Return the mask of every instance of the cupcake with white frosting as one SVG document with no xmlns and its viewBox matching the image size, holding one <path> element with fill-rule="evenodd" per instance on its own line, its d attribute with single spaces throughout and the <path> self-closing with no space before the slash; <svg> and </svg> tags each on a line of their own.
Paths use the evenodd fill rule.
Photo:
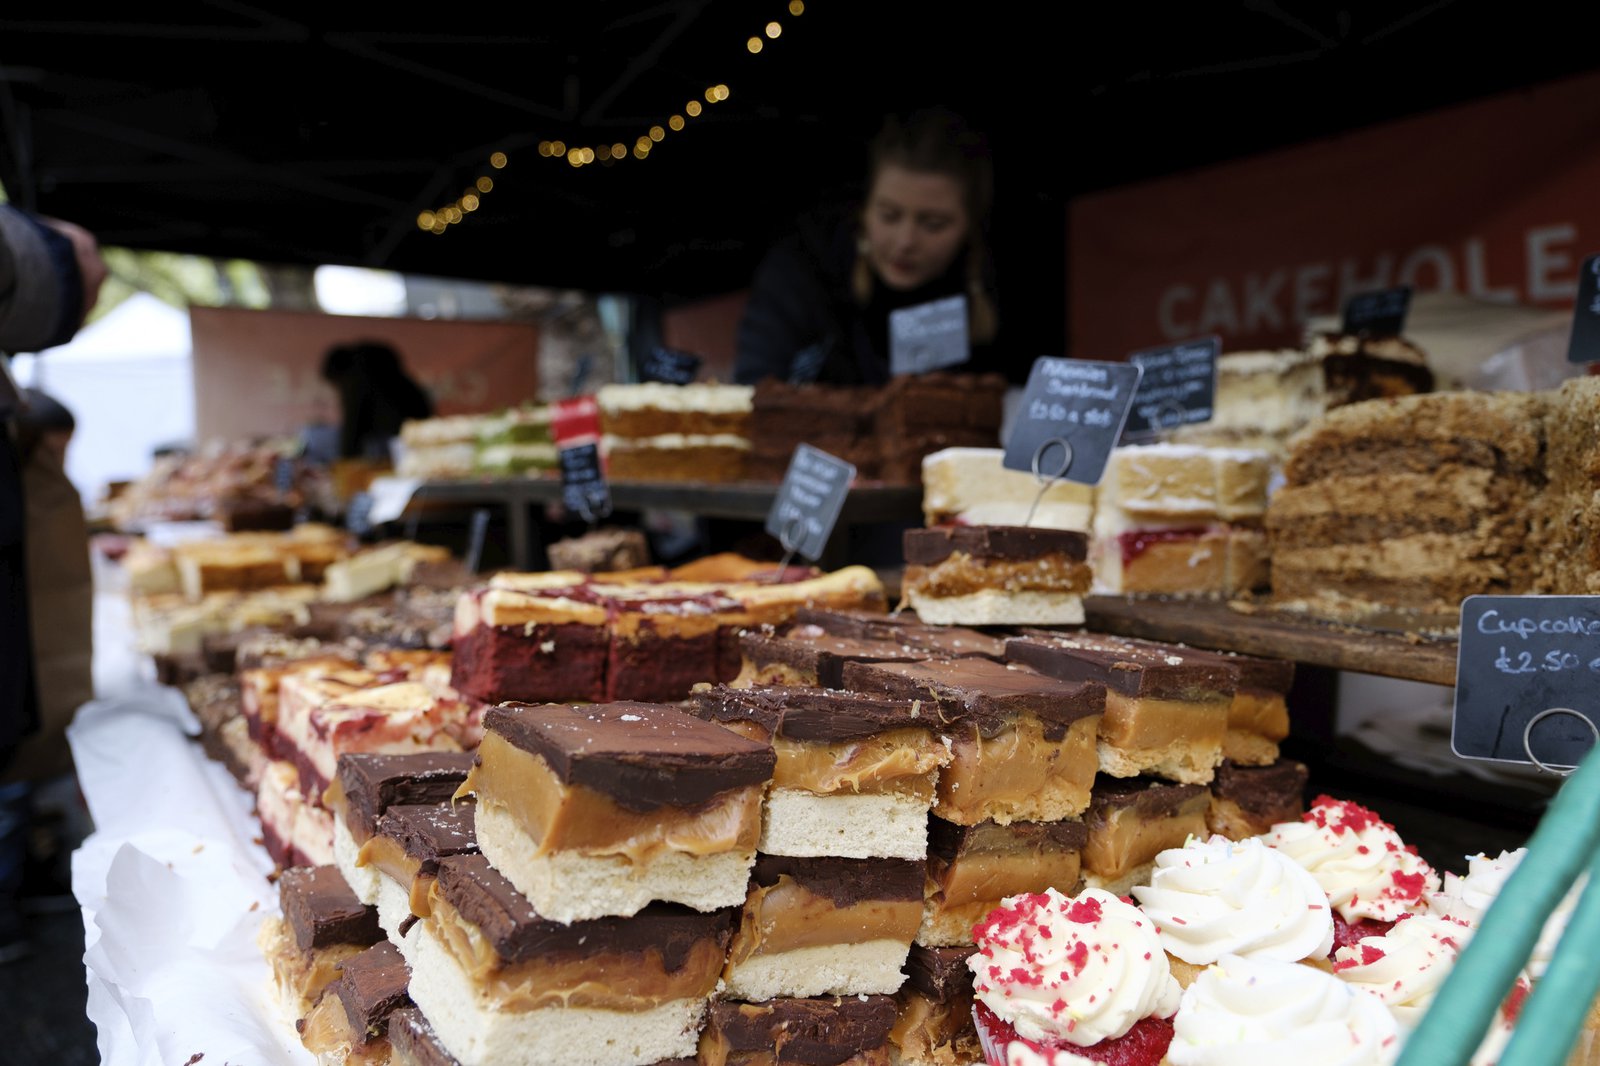
<svg viewBox="0 0 1600 1066">
<path fill-rule="evenodd" d="M 1314 968 L 1262 958 L 1224 957 L 1219 964 L 1201 971 L 1182 997 L 1166 1061 L 1176 1066 L 1386 1066 L 1394 1062 L 1402 1045 L 1397 1023 L 1379 1001 Z"/>
<path fill-rule="evenodd" d="M 1044 893 L 1010 897 L 974 930 L 978 950 L 967 962 L 974 975 L 975 1017 L 980 1040 L 990 1066 L 1076 1066 L 1094 1062 L 1081 1053 L 1091 1051 L 1102 1061 L 1111 1052 L 1117 1061 L 1150 1066 L 1160 1063 L 1172 1036 L 1172 1021 L 1181 993 L 1153 924 L 1138 908 L 1104 891 L 1090 889 L 1071 899 L 1051 888 Z"/>
<path fill-rule="evenodd" d="M 1400 917 L 1423 910 L 1425 897 L 1441 888 L 1439 876 L 1395 831 L 1374 812 L 1355 803 L 1319 796 L 1300 822 L 1274 824 L 1263 840 L 1307 869 L 1329 897 L 1335 912 L 1335 944 L 1340 947 L 1353 945 L 1365 937 L 1383 934 Z"/>
<path fill-rule="evenodd" d="M 1231 955 L 1293 964 L 1304 961 L 1326 967 L 1335 932 L 1328 896 L 1309 872 L 1283 853 L 1267 847 L 1258 837 L 1236 842 L 1215 835 L 1208 840 L 1190 840 L 1185 847 L 1163 851 L 1157 856 L 1149 885 L 1132 888 L 1132 894 L 1156 926 L 1176 979 L 1187 988 L 1201 969 Z"/>
</svg>

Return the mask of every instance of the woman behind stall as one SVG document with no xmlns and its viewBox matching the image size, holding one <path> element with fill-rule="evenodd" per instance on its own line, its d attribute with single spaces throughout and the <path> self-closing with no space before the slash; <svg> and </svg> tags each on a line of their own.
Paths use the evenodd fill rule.
<svg viewBox="0 0 1600 1066">
<path fill-rule="evenodd" d="M 739 329 L 735 378 L 743 384 L 773 378 L 793 383 L 878 384 L 889 379 L 889 316 L 892 311 L 956 295 L 967 296 L 972 359 L 965 369 L 1011 372 L 997 361 L 994 344 L 999 325 L 984 235 L 992 198 L 992 172 L 986 140 L 949 111 L 929 110 L 887 123 L 872 144 L 867 194 L 859 212 L 839 223 L 813 219 L 770 251 L 757 272 Z"/>
</svg>

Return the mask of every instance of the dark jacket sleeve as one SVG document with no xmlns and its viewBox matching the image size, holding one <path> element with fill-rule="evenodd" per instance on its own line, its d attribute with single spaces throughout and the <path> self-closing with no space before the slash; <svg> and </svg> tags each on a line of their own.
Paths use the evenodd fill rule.
<svg viewBox="0 0 1600 1066">
<path fill-rule="evenodd" d="M 769 377 L 787 381 L 797 353 L 829 340 L 832 315 L 828 294 L 816 266 L 798 238 L 790 238 L 773 247 L 757 269 L 738 330 L 734 379 L 741 384 L 754 384 Z"/>
<path fill-rule="evenodd" d="M 82 313 L 82 285 L 71 243 L 65 236 L 42 225 L 25 213 L 7 205 L 0 205 L 0 351 L 37 351 L 66 343 L 73 336 Z"/>
</svg>

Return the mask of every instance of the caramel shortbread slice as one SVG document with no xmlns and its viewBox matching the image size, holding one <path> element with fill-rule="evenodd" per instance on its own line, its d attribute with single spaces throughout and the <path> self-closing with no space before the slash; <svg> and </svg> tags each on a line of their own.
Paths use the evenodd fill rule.
<svg viewBox="0 0 1600 1066">
<path fill-rule="evenodd" d="M 1206 821 L 1210 832 L 1238 840 L 1267 833 L 1274 824 L 1299 821 L 1305 809 L 1304 794 L 1309 775 L 1306 765 L 1287 759 L 1281 759 L 1268 766 L 1247 766 L 1225 761 L 1219 768 L 1211 786 L 1211 797 Z"/>
<path fill-rule="evenodd" d="M 939 721 L 907 701 L 833 690 L 805 688 L 715 688 L 698 691 L 689 704 L 690 712 L 773 747 L 777 759 L 772 786 L 765 800 L 760 852 L 771 855 L 922 859 L 927 851 L 926 821 L 940 770 L 952 758 L 938 733 Z"/>
<path fill-rule="evenodd" d="M 405 941 L 414 966 L 413 995 L 443 1045 L 462 1066 L 494 1066 L 509 1062 L 556 1062 L 598 1066 L 628 1066 L 692 1056 L 707 1002 L 721 975 L 737 911 L 731 908 L 707 914 L 672 904 L 651 904 L 631 916 L 564 923 L 545 918 L 481 854 L 443 858 L 431 893 L 430 914 Z"/>
<path fill-rule="evenodd" d="M 508 704 L 488 710 L 478 760 L 461 791 L 478 795 L 477 834 L 484 853 L 547 919 L 566 922 L 634 913 L 653 900 L 677 901 L 707 912 L 740 903 L 759 837 L 761 800 L 777 761 L 772 748 L 670 707 L 636 702 L 581 706 Z"/>
<path fill-rule="evenodd" d="M 905 980 L 901 970 L 921 916 L 923 865 L 917 861 L 888 859 L 795 858 L 762 855 L 755 864 L 739 930 L 733 940 L 724 979 L 728 996 L 757 1002 L 783 996 L 890 994 Z"/>
<path fill-rule="evenodd" d="M 384 938 L 374 909 L 357 900 L 335 867 L 295 867 L 282 872 L 278 881 L 281 916 L 272 916 L 264 923 L 258 940 L 273 972 L 275 985 L 287 1013 L 297 1019 L 306 1017 L 338 975 L 344 962 Z"/>
<path fill-rule="evenodd" d="M 1202 786 L 1173 784 L 1148 778 L 1123 779 L 1103 776 L 1096 782 L 1093 799 L 1084 820 L 1088 835 L 1081 854 L 1084 877 L 1089 886 L 1122 895 L 1133 885 L 1147 882 L 1153 861 L 1161 851 L 1182 846 L 1190 836 L 1203 837 L 1207 834 L 1206 818 L 1210 801 L 1210 790 Z"/>
<path fill-rule="evenodd" d="M 948 821 L 968 826 L 981 822 L 1054 821 L 1078 816 L 1086 809 L 1097 764 L 1096 741 L 1105 704 L 1105 689 L 1101 684 L 1061 682 L 1024 667 L 1004 665 L 981 659 L 903 664 L 845 664 L 844 681 L 847 688 L 914 701 L 920 714 L 935 714 L 951 747 L 952 761 L 940 774 L 933 813 Z"/>
<path fill-rule="evenodd" d="M 1013 526 L 958 526 L 906 530 L 903 544 L 906 563 L 904 605 L 914 609 L 923 622 L 942 625 L 1077 625 L 1084 621 L 1081 597 L 1092 584 L 1092 571 L 1087 562 L 1088 536 L 1082 532 Z"/>
<path fill-rule="evenodd" d="M 896 997 L 898 1013 L 890 1038 L 904 1066 L 961 1066 L 984 1063 L 984 1057 L 973 1019 L 973 978 L 966 962 L 976 949 L 972 946 L 952 947 L 931 947 L 915 944 L 907 960 L 908 980 Z"/>
<path fill-rule="evenodd" d="M 740 687 L 773 686 L 839 688 L 842 682 L 843 665 L 847 662 L 912 662 L 927 658 L 925 654 L 905 646 L 886 641 L 828 635 L 818 627 L 801 625 L 792 628 L 783 636 L 757 631 L 745 631 L 739 639 L 743 667 L 734 684 Z"/>
<path fill-rule="evenodd" d="M 1010 895 L 1042 892 L 1051 886 L 1069 894 L 1080 880 L 1080 853 L 1088 839 L 1088 828 L 1080 821 L 1016 822 L 1004 826 L 990 821 L 965 827 L 933 817 L 929 830 L 929 855 L 922 922 L 917 935 L 917 943 L 934 948 L 971 945 L 973 927 Z"/>
<path fill-rule="evenodd" d="M 906 611 L 890 614 L 862 611 L 805 608 L 797 613 L 797 624 L 814 626 L 830 635 L 891 642 L 922 652 L 929 658 L 951 659 L 977 657 L 1003 661 L 1005 638 L 977 630 L 959 626 L 937 626 L 924 623 L 914 612 Z"/>
<path fill-rule="evenodd" d="M 391 806 L 378 821 L 375 833 L 361 848 L 357 860 L 358 866 L 378 871 L 377 910 L 380 924 L 389 938 L 399 944 L 417 917 L 427 917 L 429 891 L 443 857 L 478 852 L 475 830 L 475 802 L 468 800 L 462 802 Z"/>
<path fill-rule="evenodd" d="M 389 1015 L 410 1005 L 408 965 L 395 946 L 387 941 L 371 947 L 344 962 L 340 975 L 300 1027 L 301 1043 L 322 1062 L 336 1062 L 359 1066 L 386 1066 L 390 1061 L 390 1045 L 387 1033 Z"/>
<path fill-rule="evenodd" d="M 783 998 L 753 1003 L 722 1001 L 714 1004 L 700 1040 L 699 1061 L 703 1066 L 770 1066 L 778 1062 L 800 1066 L 889 1066 L 891 1055 L 888 1038 L 895 1019 L 895 1001 L 887 996 L 848 996 L 827 998 Z"/>
<path fill-rule="evenodd" d="M 378 902 L 378 870 L 373 866 L 358 866 L 358 852 L 376 832 L 378 820 L 389 808 L 398 804 L 434 804 L 448 801 L 465 779 L 475 757 L 464 752 L 429 752 L 404 755 L 345 754 L 338 760 L 336 777 L 323 796 L 324 806 L 333 814 L 334 830 L 333 846 L 335 863 L 358 898 L 369 906 Z"/>
<path fill-rule="evenodd" d="M 1035 632 L 1007 642 L 1007 658 L 1061 680 L 1102 683 L 1107 691 L 1105 713 L 1101 721 L 1098 749 L 1100 771 L 1123 778 L 1149 772 L 1182 783 L 1207 784 L 1221 761 L 1229 714 L 1238 682 L 1238 670 L 1213 653 L 1196 653 L 1192 649 L 1100 635 Z"/>
</svg>

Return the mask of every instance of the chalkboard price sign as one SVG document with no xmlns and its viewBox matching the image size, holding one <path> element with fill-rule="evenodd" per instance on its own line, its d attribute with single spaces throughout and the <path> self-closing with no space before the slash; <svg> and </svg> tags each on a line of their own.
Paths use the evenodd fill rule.
<svg viewBox="0 0 1600 1066">
<path fill-rule="evenodd" d="M 1585 259 L 1579 275 L 1578 289 L 1568 353 L 1568 362 L 1582 364 L 1600 362 L 1600 254 Z"/>
<path fill-rule="evenodd" d="M 1358 294 L 1351 297 L 1345 305 L 1343 316 L 1343 329 L 1345 333 L 1372 336 L 1399 336 L 1403 330 L 1412 294 L 1411 288 L 1407 286 Z"/>
<path fill-rule="evenodd" d="M 692 353 L 658 346 L 653 348 L 644 356 L 640 370 L 640 378 L 646 382 L 658 382 L 675 385 L 686 385 L 695 381 L 702 363 L 701 357 Z"/>
<path fill-rule="evenodd" d="M 824 552 L 856 474 L 856 467 L 805 443 L 797 446 L 766 520 L 765 531 L 780 540 L 786 551 L 792 551 L 812 560 L 820 558 Z"/>
<path fill-rule="evenodd" d="M 1037 456 L 1041 461 L 1040 473 L 1090 485 L 1098 484 L 1112 451 L 1119 439 L 1144 370 L 1136 364 L 1097 362 L 1043 356 L 1034 363 L 1002 461 L 1007 469 L 1033 471 Z M 1067 450 L 1048 444 L 1058 439 L 1066 442 Z"/>
<path fill-rule="evenodd" d="M 1213 417 L 1216 390 L 1217 360 L 1221 345 L 1219 337 L 1210 338 L 1141 351 L 1130 355 L 1130 361 L 1143 368 L 1143 375 L 1132 404 L 1124 433 L 1126 437 L 1148 436 L 1180 426 L 1207 422 Z"/>
<path fill-rule="evenodd" d="M 1551 769 L 1574 767 L 1596 741 L 1596 722 L 1600 722 L 1600 597 L 1564 596 L 1473 596 L 1462 601 L 1458 669 L 1451 748 L 1463 758 L 1532 763 Z"/>
<path fill-rule="evenodd" d="M 594 523 L 611 512 L 609 486 L 605 476 L 597 444 L 592 442 L 562 447 L 558 453 L 563 486 L 563 505 L 589 523 Z"/>
<path fill-rule="evenodd" d="M 890 312 L 890 370 L 894 375 L 919 374 L 969 361 L 968 304 L 965 296 L 958 295 Z"/>
</svg>

